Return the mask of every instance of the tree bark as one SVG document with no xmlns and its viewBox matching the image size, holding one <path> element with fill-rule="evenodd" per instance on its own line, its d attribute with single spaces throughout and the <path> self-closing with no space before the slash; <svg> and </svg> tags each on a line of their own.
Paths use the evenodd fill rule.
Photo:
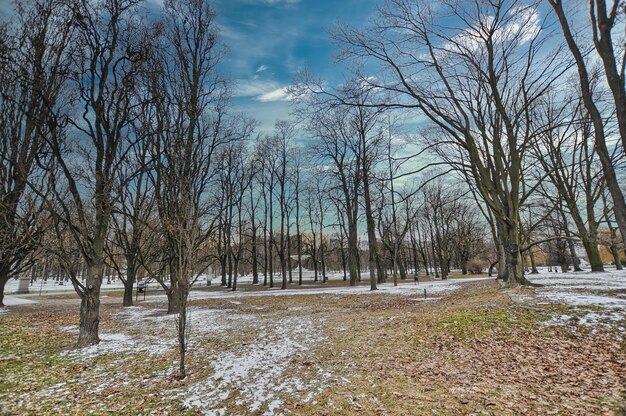
<svg viewBox="0 0 626 416">
<path fill-rule="evenodd" d="M 370 290 L 377 290 L 377 263 L 378 259 L 377 252 L 377 247 L 375 229 L 375 221 L 373 215 L 373 210 L 370 193 L 369 175 L 367 161 L 363 155 L 363 177 L 364 193 L 366 216 L 367 233 L 369 249 L 369 257 L 368 257 L 370 276 Z M 363 143 L 363 148 L 365 148 L 365 143 Z M 362 137 L 363 142 L 366 140 Z"/>
<path fill-rule="evenodd" d="M 132 272 L 130 267 L 126 273 L 126 281 L 124 284 L 124 298 L 123 305 L 124 307 L 133 306 L 133 287 L 135 284 L 135 274 L 134 269 Z"/>
<path fill-rule="evenodd" d="M 176 282 L 174 277 L 171 278 L 170 288 L 166 291 L 168 302 L 168 307 L 167 314 L 173 314 L 178 313 L 178 307 L 180 302 L 178 286 Z"/>
<path fill-rule="evenodd" d="M 8 281 L 10 278 L 8 271 L 5 267 L 0 267 L 0 307 L 4 307 L 4 294 L 5 286 Z"/>
<path fill-rule="evenodd" d="M 529 251 L 529 255 L 531 263 L 531 274 L 537 274 L 539 273 L 536 265 L 536 262 L 532 248 Z"/>
<path fill-rule="evenodd" d="M 79 329 L 79 337 L 75 348 L 82 348 L 93 345 L 98 344 L 100 341 L 98 334 L 100 318 L 99 319 L 100 291 L 102 281 L 103 265 L 101 260 L 97 259 L 87 266 L 87 275 L 85 281 L 85 291 L 80 293 L 81 299 Z"/>
</svg>

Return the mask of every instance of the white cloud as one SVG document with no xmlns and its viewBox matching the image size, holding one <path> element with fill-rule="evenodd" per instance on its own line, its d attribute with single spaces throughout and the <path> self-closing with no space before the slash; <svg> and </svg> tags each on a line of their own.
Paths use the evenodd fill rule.
<svg viewBox="0 0 626 416">
<path fill-rule="evenodd" d="M 233 94 L 237 97 L 250 97 L 262 95 L 275 90 L 281 86 L 277 82 L 273 81 L 262 80 L 257 78 L 252 79 L 243 79 L 237 80 L 235 89 Z"/>
<path fill-rule="evenodd" d="M 255 72 L 258 73 L 266 71 L 268 68 L 268 66 L 264 64 L 261 65 L 257 68 Z"/>
<path fill-rule="evenodd" d="M 262 94 L 255 98 L 259 101 L 266 102 L 285 101 L 289 101 L 291 97 L 287 90 L 287 87 L 282 87 L 272 91 Z"/>
<path fill-rule="evenodd" d="M 254 77 L 250 80 L 238 80 L 233 94 L 237 97 L 254 97 L 255 100 L 263 102 L 288 101 L 291 97 L 287 90 L 287 87 L 273 81 L 262 80 L 257 77 Z"/>
<path fill-rule="evenodd" d="M 540 17 L 536 8 L 527 6 L 529 7 L 518 7 L 507 12 L 508 18 L 505 23 L 497 27 L 492 35 L 495 42 L 500 42 L 502 43 L 517 40 L 521 44 L 528 42 L 535 38 L 541 30 Z M 447 52 L 462 53 L 474 53 L 480 51 L 484 46 L 484 39 L 491 34 L 487 32 L 492 28 L 494 16 L 485 16 L 481 25 L 470 26 L 453 37 L 450 41 L 443 45 L 443 51 Z"/>
</svg>

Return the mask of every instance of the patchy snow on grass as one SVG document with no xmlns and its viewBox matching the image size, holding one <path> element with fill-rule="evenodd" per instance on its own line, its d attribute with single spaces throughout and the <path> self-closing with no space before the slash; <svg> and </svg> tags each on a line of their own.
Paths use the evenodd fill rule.
<svg viewBox="0 0 626 416">
<path fill-rule="evenodd" d="M 29 284 L 29 290 L 30 294 L 37 294 L 62 293 L 64 292 L 73 293 L 74 289 L 72 283 L 69 281 L 63 281 L 63 285 L 51 278 L 48 281 L 38 280 Z M 124 285 L 122 281 L 118 279 L 112 279 L 110 283 L 107 283 L 106 276 L 101 287 L 101 291 L 110 290 L 120 290 L 124 288 Z M 5 293 L 9 294 L 18 292 L 19 283 L 19 279 L 10 279 L 5 286 Z"/>
<path fill-rule="evenodd" d="M 282 395 L 295 395 L 304 401 L 309 400 L 316 394 L 321 391 L 323 380 L 330 375 L 319 368 L 315 369 L 308 368 L 307 372 L 314 370 L 315 376 L 308 379 L 300 376 L 300 372 L 293 372 L 298 375 L 286 374 L 288 368 L 293 369 L 293 358 L 302 356 L 315 343 L 322 339 L 316 325 L 321 324 L 320 320 L 315 321 L 307 317 L 293 317 L 263 322 L 258 328 L 259 334 L 253 343 L 241 348 L 216 355 L 212 361 L 213 374 L 206 379 L 192 385 L 185 391 L 179 394 L 186 406 L 200 411 L 206 415 L 228 415 L 226 401 L 234 401 L 236 406 L 247 408 L 247 413 L 259 412 L 266 416 L 283 414 L 280 410 L 283 404 Z"/>
<path fill-rule="evenodd" d="M 596 272 L 544 273 L 528 276 L 530 281 L 543 285 L 535 291 L 541 296 L 549 300 L 574 306 L 589 305 L 626 310 L 626 271 L 618 271 L 614 270 L 601 273 Z"/>
<path fill-rule="evenodd" d="M 74 334 L 78 334 L 79 333 L 79 329 L 77 325 L 68 325 L 70 326 L 66 326 L 59 328 L 60 331 L 66 333 Z"/>
<path fill-rule="evenodd" d="M 626 320 L 626 271 L 611 270 L 606 272 L 583 272 L 551 273 L 545 272 L 538 275 L 529 275 L 528 278 L 534 283 L 538 283 L 544 286 L 535 289 L 538 296 L 548 302 L 568 305 L 573 307 L 571 314 L 553 316 L 547 324 L 556 325 L 576 324 L 592 328 L 615 326 Z"/>
<path fill-rule="evenodd" d="M 13 306 L 29 304 L 35 304 L 39 302 L 33 300 L 21 297 L 13 296 L 5 296 L 3 302 L 5 306 Z"/>
<path fill-rule="evenodd" d="M 234 292 L 230 290 L 218 291 L 191 291 L 189 295 L 189 300 L 216 299 L 226 299 L 248 297 L 279 296 L 324 295 L 354 295 L 383 294 L 409 296 L 424 296 L 425 289 L 427 296 L 450 293 L 458 289 L 460 285 L 465 282 L 473 282 L 490 279 L 492 278 L 481 277 L 479 278 L 462 278 L 422 282 L 418 284 L 410 283 L 399 283 L 397 287 L 391 283 L 379 284 L 377 291 L 371 291 L 369 286 L 345 287 L 327 287 L 305 288 L 296 287 L 287 289 L 276 288 L 267 290 L 255 291 L 246 291 L 242 290 Z M 165 300 L 167 295 L 155 295 L 147 298 L 145 302 L 155 302 Z"/>
<path fill-rule="evenodd" d="M 95 356 L 137 350 L 142 345 L 137 340 L 128 335 L 121 333 L 101 333 L 99 335 L 100 343 L 85 348 L 66 351 L 60 355 L 78 359 L 94 357 Z"/>
<path fill-rule="evenodd" d="M 78 360 L 101 355 L 120 353 L 137 353 L 159 355 L 168 351 L 175 343 L 174 335 L 168 335 L 159 330 L 164 328 L 168 321 L 173 321 L 174 315 L 168 316 L 152 316 L 155 310 L 141 307 L 129 307 L 113 315 L 113 319 L 127 323 L 128 329 L 139 334 L 117 333 L 99 333 L 100 343 L 81 349 L 66 351 L 61 354 Z M 75 326 L 69 326 L 60 329 L 64 332 L 79 332 Z M 175 330 L 174 322 L 170 322 Z"/>
</svg>

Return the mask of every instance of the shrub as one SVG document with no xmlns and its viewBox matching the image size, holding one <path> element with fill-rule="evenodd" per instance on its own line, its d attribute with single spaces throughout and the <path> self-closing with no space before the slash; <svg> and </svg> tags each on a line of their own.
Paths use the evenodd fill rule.
<svg viewBox="0 0 626 416">
<path fill-rule="evenodd" d="M 468 261 L 467 265 L 467 269 L 470 274 L 480 274 L 484 272 L 484 271 L 488 266 L 487 262 L 478 258 L 473 258 Z"/>
</svg>

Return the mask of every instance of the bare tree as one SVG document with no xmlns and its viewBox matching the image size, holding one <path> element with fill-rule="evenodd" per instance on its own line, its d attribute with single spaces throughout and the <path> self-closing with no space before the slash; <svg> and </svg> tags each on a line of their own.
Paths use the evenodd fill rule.
<svg viewBox="0 0 626 416">
<path fill-rule="evenodd" d="M 548 52 L 544 46 L 550 35 L 550 30 L 543 30 L 536 3 L 526 4 L 519 1 L 501 0 L 487 3 L 476 1 L 466 4 L 445 2 L 435 5 L 419 0 L 391 0 L 383 7 L 369 29 L 361 31 L 349 28 L 337 28 L 336 38 L 342 49 L 341 58 L 379 62 L 382 70 L 379 77 L 371 77 L 359 72 L 361 83 L 374 91 L 379 91 L 376 106 L 417 109 L 429 118 L 437 134 L 437 141 L 433 145 L 446 162 L 456 169 L 467 170 L 475 183 L 476 189 L 498 222 L 499 242 L 507 273 L 504 277 L 510 285 L 527 284 L 521 265 L 519 223 L 519 208 L 534 187 L 524 181 L 524 161 L 529 144 L 542 128 L 536 121 L 533 112 L 535 102 L 549 90 L 564 69 L 558 53 Z M 462 29 L 449 28 L 444 23 L 452 15 L 467 26 Z M 462 154 L 462 158 L 444 159 L 451 146 Z"/>
<path fill-rule="evenodd" d="M 575 101 L 569 108 L 558 108 L 552 101 L 541 107 L 548 127 L 534 144 L 534 155 L 541 164 L 547 175 L 548 180 L 556 189 L 557 198 L 552 201 L 556 206 L 558 211 L 562 213 L 561 201 L 564 202 L 576 227 L 577 233 L 587 254 L 592 271 L 604 271 L 603 263 L 598 248 L 598 231 L 599 223 L 596 213 L 596 206 L 601 196 L 604 186 L 602 171 L 598 165 L 592 137 L 591 123 L 583 106 Z M 578 268 L 576 256 L 564 211 L 561 225 L 565 227 L 563 231 L 571 248 L 575 268 Z M 555 199 L 549 190 L 543 193 L 547 200 Z M 579 208 L 579 203 L 582 203 L 583 209 Z"/>
<path fill-rule="evenodd" d="M 27 270 L 42 234 L 42 197 L 46 198 L 46 191 L 42 186 L 43 171 L 34 178 L 33 174 L 47 138 L 50 134 L 69 70 L 70 60 L 71 37 L 74 29 L 71 19 L 65 19 L 73 14 L 69 2 L 57 0 L 39 0 L 16 8 L 13 24 L 6 24 L 0 27 L 0 230 L 0 306 L 3 305 L 4 287 L 8 280 Z M 35 186 L 35 190 L 29 189 L 29 184 Z"/>
<path fill-rule="evenodd" d="M 49 148 L 59 169 L 53 173 L 52 183 L 58 208 L 55 213 L 72 235 L 86 266 L 85 283 L 79 281 L 74 273 L 70 275 L 73 285 L 81 300 L 78 348 L 100 342 L 98 336 L 100 295 L 105 257 L 105 245 L 108 236 L 112 211 L 119 187 L 118 172 L 123 165 L 131 142 L 130 128 L 136 88 L 136 80 L 142 56 L 142 45 L 137 44 L 133 31 L 137 27 L 136 14 L 138 0 L 94 1 L 85 0 L 77 3 L 72 16 L 76 27 L 74 62 L 71 79 L 73 93 L 69 99 L 72 105 L 65 117 L 72 128 L 63 133 L 51 134 L 48 138 Z"/>
<path fill-rule="evenodd" d="M 150 163 L 150 157 L 147 137 L 135 128 L 135 134 L 143 139 L 138 141 L 123 167 L 118 171 L 121 176 L 119 181 L 121 188 L 118 202 L 113 210 L 112 221 L 113 228 L 112 237 L 107 249 L 109 259 L 124 286 L 123 306 L 133 306 L 133 288 L 137 280 L 139 272 L 142 267 L 142 258 L 154 258 L 156 249 L 161 247 L 153 241 L 153 235 L 152 226 L 154 222 L 154 196 L 147 168 Z M 148 123 L 140 118 L 141 123 Z M 116 260 L 123 257 L 123 262 Z M 118 251 L 122 256 L 117 256 Z"/>
<path fill-rule="evenodd" d="M 210 264 L 210 257 L 205 248 L 214 232 L 220 215 L 218 206 L 209 192 L 215 183 L 215 154 L 221 146 L 248 134 L 248 130 L 239 124 L 239 120 L 226 118 L 229 100 L 227 84 L 217 71 L 216 67 L 225 53 L 217 40 L 217 27 L 215 21 L 215 12 L 207 0 L 170 0 L 165 2 L 155 58 L 148 70 L 153 101 L 155 106 L 151 150 L 154 165 L 152 177 L 156 201 L 166 246 L 166 266 L 171 282 L 166 288 L 169 300 L 168 312 L 178 312 L 177 323 L 180 359 L 179 377 L 184 378 L 186 374 L 185 361 L 187 346 L 187 317 L 188 293 L 194 281 Z"/>
<path fill-rule="evenodd" d="M 601 163 L 607 187 L 613 199 L 615 220 L 621 232 L 622 239 L 626 247 L 626 203 L 623 190 L 618 179 L 607 141 L 607 133 L 604 121 L 603 112 L 615 113 L 622 144 L 622 156 L 626 150 L 626 100 L 624 71 L 626 59 L 626 51 L 621 47 L 616 50 L 616 40 L 612 38 L 620 25 L 620 14 L 624 13 L 625 1 L 615 0 L 609 6 L 605 0 L 588 0 L 589 19 L 591 36 L 595 50 L 602 61 L 606 80 L 613 98 L 613 108 L 605 110 L 602 108 L 603 98 L 594 96 L 592 62 L 589 56 L 589 51 L 582 45 L 584 41 L 579 38 L 580 30 L 577 30 L 569 19 L 562 0 L 548 0 L 557 17 L 565 40 L 573 58 L 577 69 L 582 99 L 591 119 L 594 133 L 595 147 Z"/>
</svg>

